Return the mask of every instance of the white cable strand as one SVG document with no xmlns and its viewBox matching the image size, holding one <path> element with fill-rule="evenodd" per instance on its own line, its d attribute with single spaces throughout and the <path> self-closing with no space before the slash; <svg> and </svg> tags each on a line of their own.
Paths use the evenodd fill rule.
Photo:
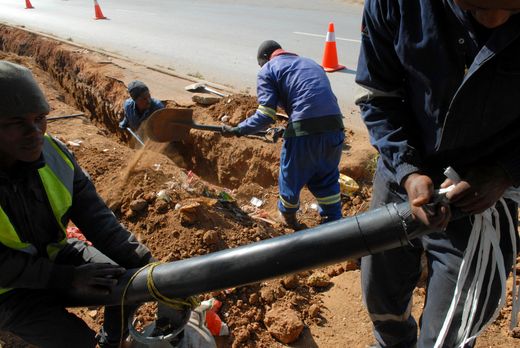
<svg viewBox="0 0 520 348">
<path fill-rule="evenodd" d="M 462 260 L 452 301 L 440 332 L 434 347 L 439 348 L 443 346 L 453 320 L 455 311 L 461 299 L 462 291 L 469 280 L 470 284 L 465 299 L 461 322 L 455 346 L 462 347 L 471 342 L 490 324 L 497 318 L 506 301 L 506 283 L 508 270 L 505 269 L 503 257 L 500 247 L 500 216 L 495 206 L 473 217 L 473 225 L 465 252 Z M 500 281 L 501 295 L 493 315 L 483 324 L 485 309 L 490 301 L 492 283 L 497 271 Z M 520 288 L 516 284 L 516 273 L 513 269 L 512 311 L 511 328 L 516 328 L 520 306 Z M 512 245 L 513 257 L 513 266 L 516 265 L 516 238 L 518 231 L 516 231 L 508 207 L 502 197 L 499 201 L 504 209 L 509 226 L 509 232 Z M 520 203 L 520 190 L 511 188 L 504 194 L 504 198 L 508 198 Z M 481 299 L 482 290 L 485 285 L 487 291 L 481 307 L 481 312 L 477 313 Z M 468 280 L 469 274 L 472 264 L 476 264 L 473 277 Z M 488 283 L 484 285 L 485 277 L 489 273 Z"/>
</svg>

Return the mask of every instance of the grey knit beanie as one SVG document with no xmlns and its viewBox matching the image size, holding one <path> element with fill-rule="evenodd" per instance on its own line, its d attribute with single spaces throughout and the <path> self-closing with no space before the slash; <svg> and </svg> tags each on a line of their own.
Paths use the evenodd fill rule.
<svg viewBox="0 0 520 348">
<path fill-rule="evenodd" d="M 42 113 L 48 113 L 50 108 L 42 91 L 33 76 L 30 70 L 22 66 L 6 61 L 0 60 L 0 116 L 15 115 L 22 115 L 35 112 Z"/>
<path fill-rule="evenodd" d="M 138 80 L 133 80 L 135 81 L 131 81 L 128 85 L 128 91 L 132 99 L 135 100 L 141 95 L 145 92 L 149 90 L 147 86 L 142 82 Z"/>
</svg>

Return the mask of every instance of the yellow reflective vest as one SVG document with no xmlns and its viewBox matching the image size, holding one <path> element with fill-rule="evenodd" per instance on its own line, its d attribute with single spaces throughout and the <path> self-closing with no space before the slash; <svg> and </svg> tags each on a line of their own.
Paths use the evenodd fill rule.
<svg viewBox="0 0 520 348">
<path fill-rule="evenodd" d="M 62 239 L 54 243 L 47 244 L 47 255 L 52 261 L 66 243 L 66 228 L 69 221 L 65 221 L 65 215 L 72 203 L 74 172 L 74 165 L 64 152 L 58 146 L 49 135 L 45 135 L 43 150 L 45 162 L 45 166 L 37 170 L 42 182 L 48 199 L 57 222 L 63 232 Z M 9 248 L 35 255 L 37 251 L 36 247 L 29 243 L 21 241 L 17 232 L 1 206 L 0 208 L 0 242 Z M 10 290 L 6 288 L 0 288 L 0 294 L 4 293 Z"/>
</svg>

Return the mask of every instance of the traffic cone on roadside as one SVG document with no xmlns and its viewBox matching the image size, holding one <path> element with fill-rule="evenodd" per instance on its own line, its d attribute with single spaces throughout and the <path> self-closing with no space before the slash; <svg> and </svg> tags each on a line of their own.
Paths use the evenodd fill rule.
<svg viewBox="0 0 520 348">
<path fill-rule="evenodd" d="M 108 18 L 104 16 L 98 3 L 97 0 L 94 0 L 95 14 L 95 18 L 93 18 L 97 20 L 102 19 L 106 19 Z"/>
<path fill-rule="evenodd" d="M 31 3 L 30 0 L 25 0 L 26 5 L 25 9 L 34 9 L 34 8 Z"/>
<path fill-rule="evenodd" d="M 347 68 L 346 67 L 338 63 L 338 59 L 335 38 L 334 25 L 331 21 L 329 24 L 328 32 L 326 38 L 324 53 L 323 57 L 322 66 L 326 72 L 332 72 L 340 70 Z"/>
</svg>

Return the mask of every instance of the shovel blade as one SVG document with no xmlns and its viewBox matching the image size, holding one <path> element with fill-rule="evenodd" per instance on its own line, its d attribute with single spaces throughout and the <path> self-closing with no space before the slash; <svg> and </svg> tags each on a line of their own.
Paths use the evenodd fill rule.
<svg viewBox="0 0 520 348">
<path fill-rule="evenodd" d="M 180 141 L 188 139 L 190 130 L 194 124 L 192 119 L 193 113 L 193 109 L 169 108 L 165 108 L 156 111 L 147 119 L 146 126 L 147 136 L 152 140 L 158 142 L 163 142 Z"/>
<path fill-rule="evenodd" d="M 186 86 L 185 89 L 187 91 L 194 92 L 198 92 L 205 91 L 206 87 L 203 83 L 196 83 Z"/>
</svg>

